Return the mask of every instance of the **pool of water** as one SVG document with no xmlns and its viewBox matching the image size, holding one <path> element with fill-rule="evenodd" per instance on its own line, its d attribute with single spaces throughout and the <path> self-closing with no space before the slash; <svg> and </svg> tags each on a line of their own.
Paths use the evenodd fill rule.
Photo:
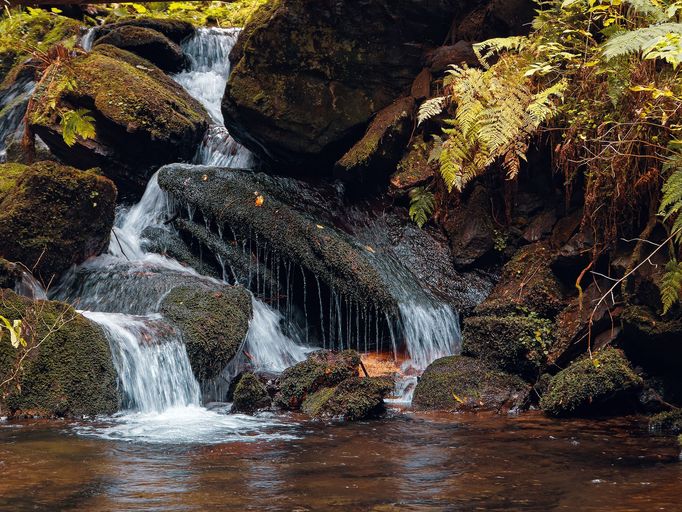
<svg viewBox="0 0 682 512">
<path fill-rule="evenodd" d="M 135 442 L 101 434 L 124 420 L 107 421 L 100 424 L 38 421 L 0 423 L 0 510 L 175 511 L 225 510 L 299 511 L 584 510 L 634 511 L 682 510 L 682 467 L 675 438 L 650 435 L 643 420 L 635 418 L 601 421 L 558 421 L 531 414 L 514 417 L 454 415 L 425 415 L 406 412 L 378 421 L 349 424 L 329 424 L 306 421 L 296 417 L 265 418 L 258 429 L 246 428 L 243 436 L 227 433 L 225 442 L 193 443 L 185 430 L 175 438 L 171 425 L 166 425 L 166 442 L 142 436 Z M 201 428 L 201 421 L 182 428 Z"/>
</svg>

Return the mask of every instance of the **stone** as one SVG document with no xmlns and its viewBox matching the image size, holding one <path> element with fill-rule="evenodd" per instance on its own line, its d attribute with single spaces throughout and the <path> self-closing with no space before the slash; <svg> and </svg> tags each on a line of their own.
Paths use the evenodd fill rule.
<svg viewBox="0 0 682 512">
<path fill-rule="evenodd" d="M 118 30 L 124 27 L 132 27 L 153 30 L 160 33 L 176 44 L 180 43 L 184 40 L 192 36 L 196 31 L 195 27 L 189 22 L 181 20 L 176 20 L 145 17 L 125 20 L 118 22 L 106 24 L 98 28 L 95 35 L 95 39 L 105 36 L 111 32 Z"/>
<path fill-rule="evenodd" d="M 266 387 L 257 376 L 249 372 L 245 372 L 240 378 L 234 390 L 233 401 L 231 412 L 238 413 L 253 414 L 259 411 L 268 409 L 272 402 Z"/>
<path fill-rule="evenodd" d="M 463 356 L 449 356 L 437 360 L 429 365 L 419 380 L 414 393 L 412 404 L 416 410 L 442 410 L 462 412 L 492 411 L 502 413 L 522 408 L 528 399 L 530 386 L 517 376 L 506 373 L 479 359 Z"/>
<path fill-rule="evenodd" d="M 323 387 L 307 397 L 301 407 L 301 411 L 315 418 L 328 418 L 341 419 L 347 421 L 358 421 L 381 416 L 385 411 L 384 399 L 393 388 L 393 381 L 388 378 L 360 378 L 356 376 L 348 378 L 335 387 Z"/>
<path fill-rule="evenodd" d="M 433 147 L 433 141 L 426 142 L 421 134 L 415 138 L 413 143 L 397 165 L 397 168 L 390 178 L 390 192 L 397 195 L 417 186 L 423 185 L 435 176 L 437 171 L 436 166 L 428 161 L 430 153 Z"/>
<path fill-rule="evenodd" d="M 472 43 L 465 41 L 459 41 L 453 45 L 437 47 L 426 54 L 426 64 L 431 73 L 436 74 L 442 74 L 454 64 L 461 65 L 465 64 L 470 67 L 479 67 L 481 64 L 473 50 Z"/>
<path fill-rule="evenodd" d="M 413 82 L 411 87 L 410 94 L 415 100 L 420 101 L 424 100 L 430 97 L 431 93 L 431 84 L 432 76 L 431 72 L 428 68 L 424 68 L 417 76 Z"/>
</svg>

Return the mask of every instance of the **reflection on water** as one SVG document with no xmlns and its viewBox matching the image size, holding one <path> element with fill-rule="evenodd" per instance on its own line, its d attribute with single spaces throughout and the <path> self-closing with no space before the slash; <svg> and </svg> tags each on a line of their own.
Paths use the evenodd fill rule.
<svg viewBox="0 0 682 512">
<path fill-rule="evenodd" d="M 514 510 L 546 511 L 551 510 L 680 510 L 679 485 L 682 480 L 682 469 L 674 439 L 649 435 L 643 423 L 632 420 L 596 421 L 554 421 L 530 414 L 515 418 L 500 417 L 404 414 L 387 420 L 354 424 L 289 423 L 288 427 L 272 426 L 272 431 L 287 435 L 267 440 L 229 437 L 219 444 L 157 444 L 125 442 L 78 435 L 84 426 L 50 422 L 11 423 L 0 426 L 0 458 L 3 470 L 0 482 L 0 510 L 147 510 L 170 511 L 233 510 L 367 511 Z"/>
</svg>

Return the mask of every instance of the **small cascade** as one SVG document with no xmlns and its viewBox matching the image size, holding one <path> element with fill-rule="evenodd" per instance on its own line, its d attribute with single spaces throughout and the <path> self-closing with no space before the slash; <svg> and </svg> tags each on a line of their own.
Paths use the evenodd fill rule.
<svg viewBox="0 0 682 512">
<path fill-rule="evenodd" d="M 209 114 L 213 122 L 198 150 L 194 160 L 198 164 L 240 168 L 250 168 L 253 164 L 253 155 L 231 138 L 225 127 L 221 107 L 222 98 L 230 71 L 229 54 L 237 40 L 241 29 L 199 28 L 197 33 L 183 44 L 183 49 L 191 63 L 190 69 L 175 75 L 174 79 L 186 89 L 188 93 L 202 103 Z"/>
<path fill-rule="evenodd" d="M 94 41 L 97 29 L 97 27 L 92 27 L 87 29 L 80 39 L 80 44 L 81 48 L 87 52 L 89 52 L 92 48 Z"/>
<path fill-rule="evenodd" d="M 0 94 L 0 163 L 5 162 L 7 158 L 7 148 L 13 142 L 20 142 L 24 132 L 24 128 L 22 123 L 30 97 L 35 89 L 35 83 L 30 80 L 22 80 L 20 79 L 15 82 L 5 91 Z"/>
</svg>

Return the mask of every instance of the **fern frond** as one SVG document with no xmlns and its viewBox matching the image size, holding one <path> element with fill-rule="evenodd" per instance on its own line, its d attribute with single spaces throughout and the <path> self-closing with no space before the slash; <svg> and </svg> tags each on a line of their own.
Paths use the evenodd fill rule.
<svg viewBox="0 0 682 512">
<path fill-rule="evenodd" d="M 476 56 L 483 66 L 488 67 L 488 59 L 497 54 L 507 51 L 519 52 L 525 49 L 529 43 L 528 37 L 524 36 L 509 36 L 511 37 L 497 38 L 492 38 L 473 45 L 473 49 Z"/>
<path fill-rule="evenodd" d="M 636 13 L 647 16 L 658 22 L 668 19 L 666 12 L 660 4 L 652 2 L 651 0 L 625 0 L 625 3 Z"/>
<path fill-rule="evenodd" d="M 73 146 L 79 137 L 84 140 L 96 137 L 95 126 L 95 119 L 92 117 L 87 109 L 78 109 L 66 111 L 61 113 L 61 118 L 62 136 L 64 141 L 69 147 Z"/>
<path fill-rule="evenodd" d="M 423 102 L 418 111 L 418 127 L 423 122 L 440 114 L 447 104 L 448 97 L 444 96 L 432 98 Z"/>
<path fill-rule="evenodd" d="M 410 204 L 409 213 L 410 219 L 414 222 L 421 228 L 431 217 L 435 209 L 435 200 L 434 195 L 423 187 L 417 187 L 409 190 Z"/>
<path fill-rule="evenodd" d="M 663 314 L 665 315 L 675 303 L 679 302 L 682 289 L 682 264 L 674 260 L 670 260 L 666 266 L 666 271 L 661 280 L 660 287 L 660 294 L 663 307 Z"/>
<path fill-rule="evenodd" d="M 557 107 L 554 100 L 563 100 L 565 92 L 568 86 L 568 83 L 565 79 L 558 82 L 552 86 L 538 93 L 534 96 L 532 101 L 526 109 L 533 123 L 537 126 L 550 119 L 557 113 Z"/>
<path fill-rule="evenodd" d="M 662 197 L 659 208 L 659 215 L 662 216 L 664 221 L 675 219 L 671 229 L 675 236 L 675 240 L 682 243 L 682 154 L 675 152 L 668 161 L 663 170 L 670 173 L 662 188 Z"/>
<path fill-rule="evenodd" d="M 663 23 L 626 32 L 611 38 L 604 44 L 604 56 L 607 60 L 633 53 L 641 52 L 645 52 L 658 44 L 662 39 L 671 34 L 682 35 L 682 23 Z"/>
</svg>

